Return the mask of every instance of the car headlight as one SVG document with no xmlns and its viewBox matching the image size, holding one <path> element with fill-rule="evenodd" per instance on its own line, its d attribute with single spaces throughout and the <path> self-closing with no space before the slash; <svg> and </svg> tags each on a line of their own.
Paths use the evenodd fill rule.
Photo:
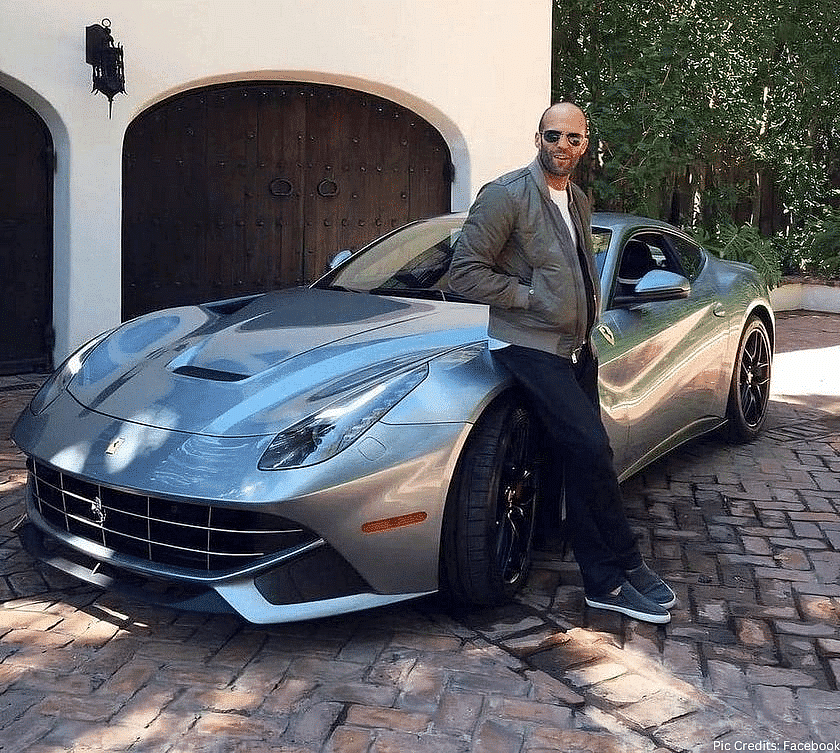
<svg viewBox="0 0 840 753">
<path fill-rule="evenodd" d="M 81 369 L 86 359 L 98 344 L 99 345 L 111 332 L 107 331 L 92 339 L 68 357 L 53 373 L 42 386 L 30 402 L 30 410 L 37 415 L 41 413 L 67 388 L 74 377 Z"/>
<path fill-rule="evenodd" d="M 424 380 L 428 374 L 428 364 L 419 367 L 357 390 L 293 425 L 276 435 L 261 457 L 258 466 L 260 470 L 277 470 L 308 466 L 324 461 L 344 450 Z"/>
</svg>

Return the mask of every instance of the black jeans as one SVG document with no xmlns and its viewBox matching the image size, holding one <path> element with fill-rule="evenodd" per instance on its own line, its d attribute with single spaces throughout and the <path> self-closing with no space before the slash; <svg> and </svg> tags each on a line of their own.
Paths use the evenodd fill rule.
<svg viewBox="0 0 840 753">
<path fill-rule="evenodd" d="M 641 565 L 642 560 L 635 536 L 626 519 L 609 440 L 601 419 L 597 382 L 597 362 L 586 348 L 577 364 L 546 352 L 514 345 L 493 351 L 494 356 L 508 369 L 530 397 L 537 414 L 543 423 L 549 439 L 548 460 L 564 470 L 566 497 L 566 525 L 567 537 L 581 572 L 587 596 L 600 596 L 616 588 L 625 578 L 625 571 Z"/>
</svg>

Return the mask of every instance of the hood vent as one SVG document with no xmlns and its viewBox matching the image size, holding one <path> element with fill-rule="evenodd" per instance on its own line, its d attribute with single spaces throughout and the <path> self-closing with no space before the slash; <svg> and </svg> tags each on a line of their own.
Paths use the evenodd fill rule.
<svg viewBox="0 0 840 753">
<path fill-rule="evenodd" d="M 232 372 L 187 365 L 177 367 L 173 371 L 177 374 L 207 380 L 221 382 L 239 382 L 249 377 L 246 375 Z"/>
</svg>

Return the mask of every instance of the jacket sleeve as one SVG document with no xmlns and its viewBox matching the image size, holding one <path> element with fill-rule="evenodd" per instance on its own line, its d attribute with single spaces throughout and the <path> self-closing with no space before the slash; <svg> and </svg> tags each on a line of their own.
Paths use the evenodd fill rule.
<svg viewBox="0 0 840 753">
<path fill-rule="evenodd" d="M 501 254 L 515 230 L 517 215 L 515 203 L 507 190 L 499 184 L 490 183 L 480 191 L 469 213 L 455 247 L 450 269 L 449 287 L 453 292 L 475 301 L 502 308 L 528 308 L 530 287 L 516 277 L 502 271 L 498 263 Z"/>
</svg>

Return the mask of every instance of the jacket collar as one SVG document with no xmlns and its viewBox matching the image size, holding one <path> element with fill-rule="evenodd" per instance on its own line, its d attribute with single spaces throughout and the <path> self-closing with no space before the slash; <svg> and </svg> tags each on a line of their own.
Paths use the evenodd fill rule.
<svg viewBox="0 0 840 753">
<path fill-rule="evenodd" d="M 546 200 L 550 200 L 550 195 L 549 190 L 542 167 L 537 156 L 529 166 L 530 173 L 542 195 Z"/>
</svg>

